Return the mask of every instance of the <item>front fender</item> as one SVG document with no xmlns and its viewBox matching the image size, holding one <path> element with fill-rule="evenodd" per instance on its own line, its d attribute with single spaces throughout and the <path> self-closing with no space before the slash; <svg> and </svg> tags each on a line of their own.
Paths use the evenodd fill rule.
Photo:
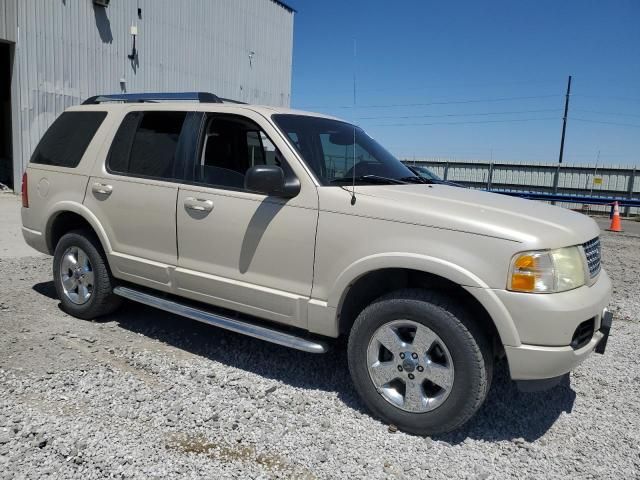
<svg viewBox="0 0 640 480">
<path fill-rule="evenodd" d="M 323 325 L 323 329 L 316 329 L 310 324 L 311 330 L 322 330 L 322 333 L 337 337 L 339 330 L 339 319 L 338 315 L 351 285 L 364 275 L 373 271 L 390 268 L 403 268 L 437 275 L 465 288 L 485 309 L 493 320 L 503 345 L 520 345 L 520 340 L 511 316 L 500 300 L 483 280 L 473 273 L 458 265 L 441 259 L 424 255 L 398 252 L 372 255 L 358 260 L 342 271 L 331 288 L 326 305 L 327 314 L 324 318 L 324 323 L 329 321 L 330 325 Z"/>
<path fill-rule="evenodd" d="M 365 274 L 373 271 L 390 268 L 402 268 L 421 271 L 437 275 L 462 286 L 468 286 L 484 288 L 488 288 L 487 284 L 474 274 L 455 264 L 438 258 L 417 254 L 412 254 L 397 252 L 378 254 L 362 258 L 350 265 L 339 275 L 330 291 L 327 304 L 339 310 L 346 295 L 349 286 Z"/>
</svg>

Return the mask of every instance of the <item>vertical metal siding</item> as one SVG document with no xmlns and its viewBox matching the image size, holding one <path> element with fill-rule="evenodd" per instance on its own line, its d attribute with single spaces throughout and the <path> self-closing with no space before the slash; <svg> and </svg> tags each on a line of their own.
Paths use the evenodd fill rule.
<svg viewBox="0 0 640 480">
<path fill-rule="evenodd" d="M 19 178 L 35 146 L 52 121 L 68 107 L 96 94 L 120 92 L 120 78 L 125 79 L 127 92 L 180 91 L 210 91 L 220 96 L 260 104 L 289 106 L 290 100 L 293 36 L 293 13 L 271 0 L 113 0 L 108 8 L 97 7 L 89 0 L 0 0 L 0 15 L 4 14 L 4 22 L 0 21 L 0 38 L 10 22 L 19 33 L 16 46 L 14 112 L 14 184 L 19 185 Z M 132 44 L 131 25 L 138 25 L 137 63 L 128 59 Z M 137 16 L 137 7 L 142 8 L 142 19 Z M 255 52 L 250 66 L 249 54 Z"/>
<path fill-rule="evenodd" d="M 17 38 L 16 20 L 17 0 L 0 0 L 0 40 L 15 42 Z"/>
</svg>

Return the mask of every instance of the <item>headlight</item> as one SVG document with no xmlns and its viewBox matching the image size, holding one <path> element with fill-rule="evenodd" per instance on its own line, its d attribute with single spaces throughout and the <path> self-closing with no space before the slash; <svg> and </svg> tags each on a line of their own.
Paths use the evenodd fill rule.
<svg viewBox="0 0 640 480">
<path fill-rule="evenodd" d="M 576 246 L 553 250 L 525 252 L 517 254 L 512 260 L 507 288 L 512 291 L 536 293 L 552 293 L 565 291 L 580 287 L 585 284 L 585 276 L 584 263 L 580 249 Z"/>
</svg>

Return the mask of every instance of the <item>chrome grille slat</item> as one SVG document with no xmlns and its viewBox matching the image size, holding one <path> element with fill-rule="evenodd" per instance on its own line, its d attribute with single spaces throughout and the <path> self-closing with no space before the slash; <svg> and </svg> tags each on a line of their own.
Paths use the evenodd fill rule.
<svg viewBox="0 0 640 480">
<path fill-rule="evenodd" d="M 586 256 L 590 277 L 593 278 L 599 274 L 601 267 L 601 251 L 600 240 L 598 236 L 582 245 Z"/>
</svg>

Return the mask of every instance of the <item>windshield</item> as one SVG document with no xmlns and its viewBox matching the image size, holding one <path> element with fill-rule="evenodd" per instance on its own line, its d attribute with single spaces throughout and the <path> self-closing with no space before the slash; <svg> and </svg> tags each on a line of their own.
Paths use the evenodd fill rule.
<svg viewBox="0 0 640 480">
<path fill-rule="evenodd" d="M 281 130 L 287 135 L 307 164 L 313 171 L 323 185 L 345 185 L 353 180 L 355 163 L 356 183 L 361 185 L 398 184 L 420 181 L 419 177 L 381 146 L 361 129 L 345 122 L 312 116 L 285 114 L 276 114 L 271 117 Z"/>
<path fill-rule="evenodd" d="M 418 175 L 426 179 L 431 180 L 437 181 L 441 181 L 443 180 L 427 168 L 422 166 L 411 165 L 410 168 Z"/>
</svg>

